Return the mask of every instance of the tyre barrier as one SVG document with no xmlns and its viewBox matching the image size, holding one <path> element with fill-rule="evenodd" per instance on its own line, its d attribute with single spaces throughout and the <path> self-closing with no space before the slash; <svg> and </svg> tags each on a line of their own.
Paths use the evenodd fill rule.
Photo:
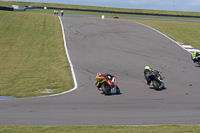
<svg viewBox="0 0 200 133">
<path fill-rule="evenodd" d="M 15 10 L 13 8 L 0 6 L 0 10 L 11 11 Z"/>
</svg>

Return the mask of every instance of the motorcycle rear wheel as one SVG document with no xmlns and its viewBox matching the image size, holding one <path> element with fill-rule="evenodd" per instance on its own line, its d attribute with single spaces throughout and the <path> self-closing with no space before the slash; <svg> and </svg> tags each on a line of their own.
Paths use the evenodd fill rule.
<svg viewBox="0 0 200 133">
<path fill-rule="evenodd" d="M 109 85 L 105 83 L 103 84 L 102 85 L 102 90 L 105 95 L 111 95 L 111 89 Z"/>
<path fill-rule="evenodd" d="M 200 66 L 200 59 L 199 59 L 197 65 L 198 63 L 199 68 Z"/>
<path fill-rule="evenodd" d="M 157 81 L 156 80 L 152 80 L 153 87 L 157 90 L 160 90 L 162 88 L 159 88 L 161 84 Z"/>
</svg>

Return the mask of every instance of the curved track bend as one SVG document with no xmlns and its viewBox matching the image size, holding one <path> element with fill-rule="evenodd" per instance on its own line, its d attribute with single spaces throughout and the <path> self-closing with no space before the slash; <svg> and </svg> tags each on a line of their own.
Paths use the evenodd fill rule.
<svg viewBox="0 0 200 133">
<path fill-rule="evenodd" d="M 132 22 L 101 20 L 90 19 L 79 17 L 62 17 L 66 35 L 66 39 L 70 57 L 76 74 L 78 85 L 78 89 L 72 92 L 62 95 L 53 97 L 4 100 L 0 100 L 0 125 L 143 125 L 166 124 L 200 124 L 200 85 L 199 78 L 200 68 L 196 67 L 190 58 L 190 54 L 172 41 L 155 31 L 142 25 Z M 122 93 L 121 95 L 106 96 L 100 93 L 94 85 L 94 77 L 97 72 L 108 73 L 114 74 Z M 162 91 L 157 91 L 147 86 L 143 76 L 144 65 L 148 65 L 155 69 L 162 71 L 162 75 L 165 77 L 164 82 L 167 88 Z"/>
</svg>

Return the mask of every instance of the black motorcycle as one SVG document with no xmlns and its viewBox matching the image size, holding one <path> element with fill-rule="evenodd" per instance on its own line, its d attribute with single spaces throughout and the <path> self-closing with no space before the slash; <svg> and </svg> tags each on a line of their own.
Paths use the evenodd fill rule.
<svg viewBox="0 0 200 133">
<path fill-rule="evenodd" d="M 150 79 L 153 86 L 156 90 L 161 90 L 165 88 L 164 84 L 162 80 L 162 78 L 159 71 L 154 70 L 148 77 Z"/>
</svg>

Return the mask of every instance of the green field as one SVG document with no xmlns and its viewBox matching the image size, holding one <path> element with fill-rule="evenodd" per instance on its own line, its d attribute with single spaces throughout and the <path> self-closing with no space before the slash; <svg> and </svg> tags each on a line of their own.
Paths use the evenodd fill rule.
<svg viewBox="0 0 200 133">
<path fill-rule="evenodd" d="M 0 73 L 1 77 L 0 84 L 0 96 L 28 97 L 47 95 L 46 93 L 42 93 L 45 89 L 49 89 L 51 93 L 50 94 L 62 92 L 73 88 L 73 84 L 69 67 L 68 60 L 67 60 L 63 43 L 61 28 L 59 20 L 57 16 L 46 14 L 40 14 L 21 12 L 10 12 L 0 11 L 0 59 L 1 63 L 0 68 Z"/>
<path fill-rule="evenodd" d="M 199 133 L 200 129 L 200 126 L 196 125 L 186 125 L 188 126 L 180 125 L 161 125 L 157 126 L 0 126 L 0 133 Z"/>
</svg>

